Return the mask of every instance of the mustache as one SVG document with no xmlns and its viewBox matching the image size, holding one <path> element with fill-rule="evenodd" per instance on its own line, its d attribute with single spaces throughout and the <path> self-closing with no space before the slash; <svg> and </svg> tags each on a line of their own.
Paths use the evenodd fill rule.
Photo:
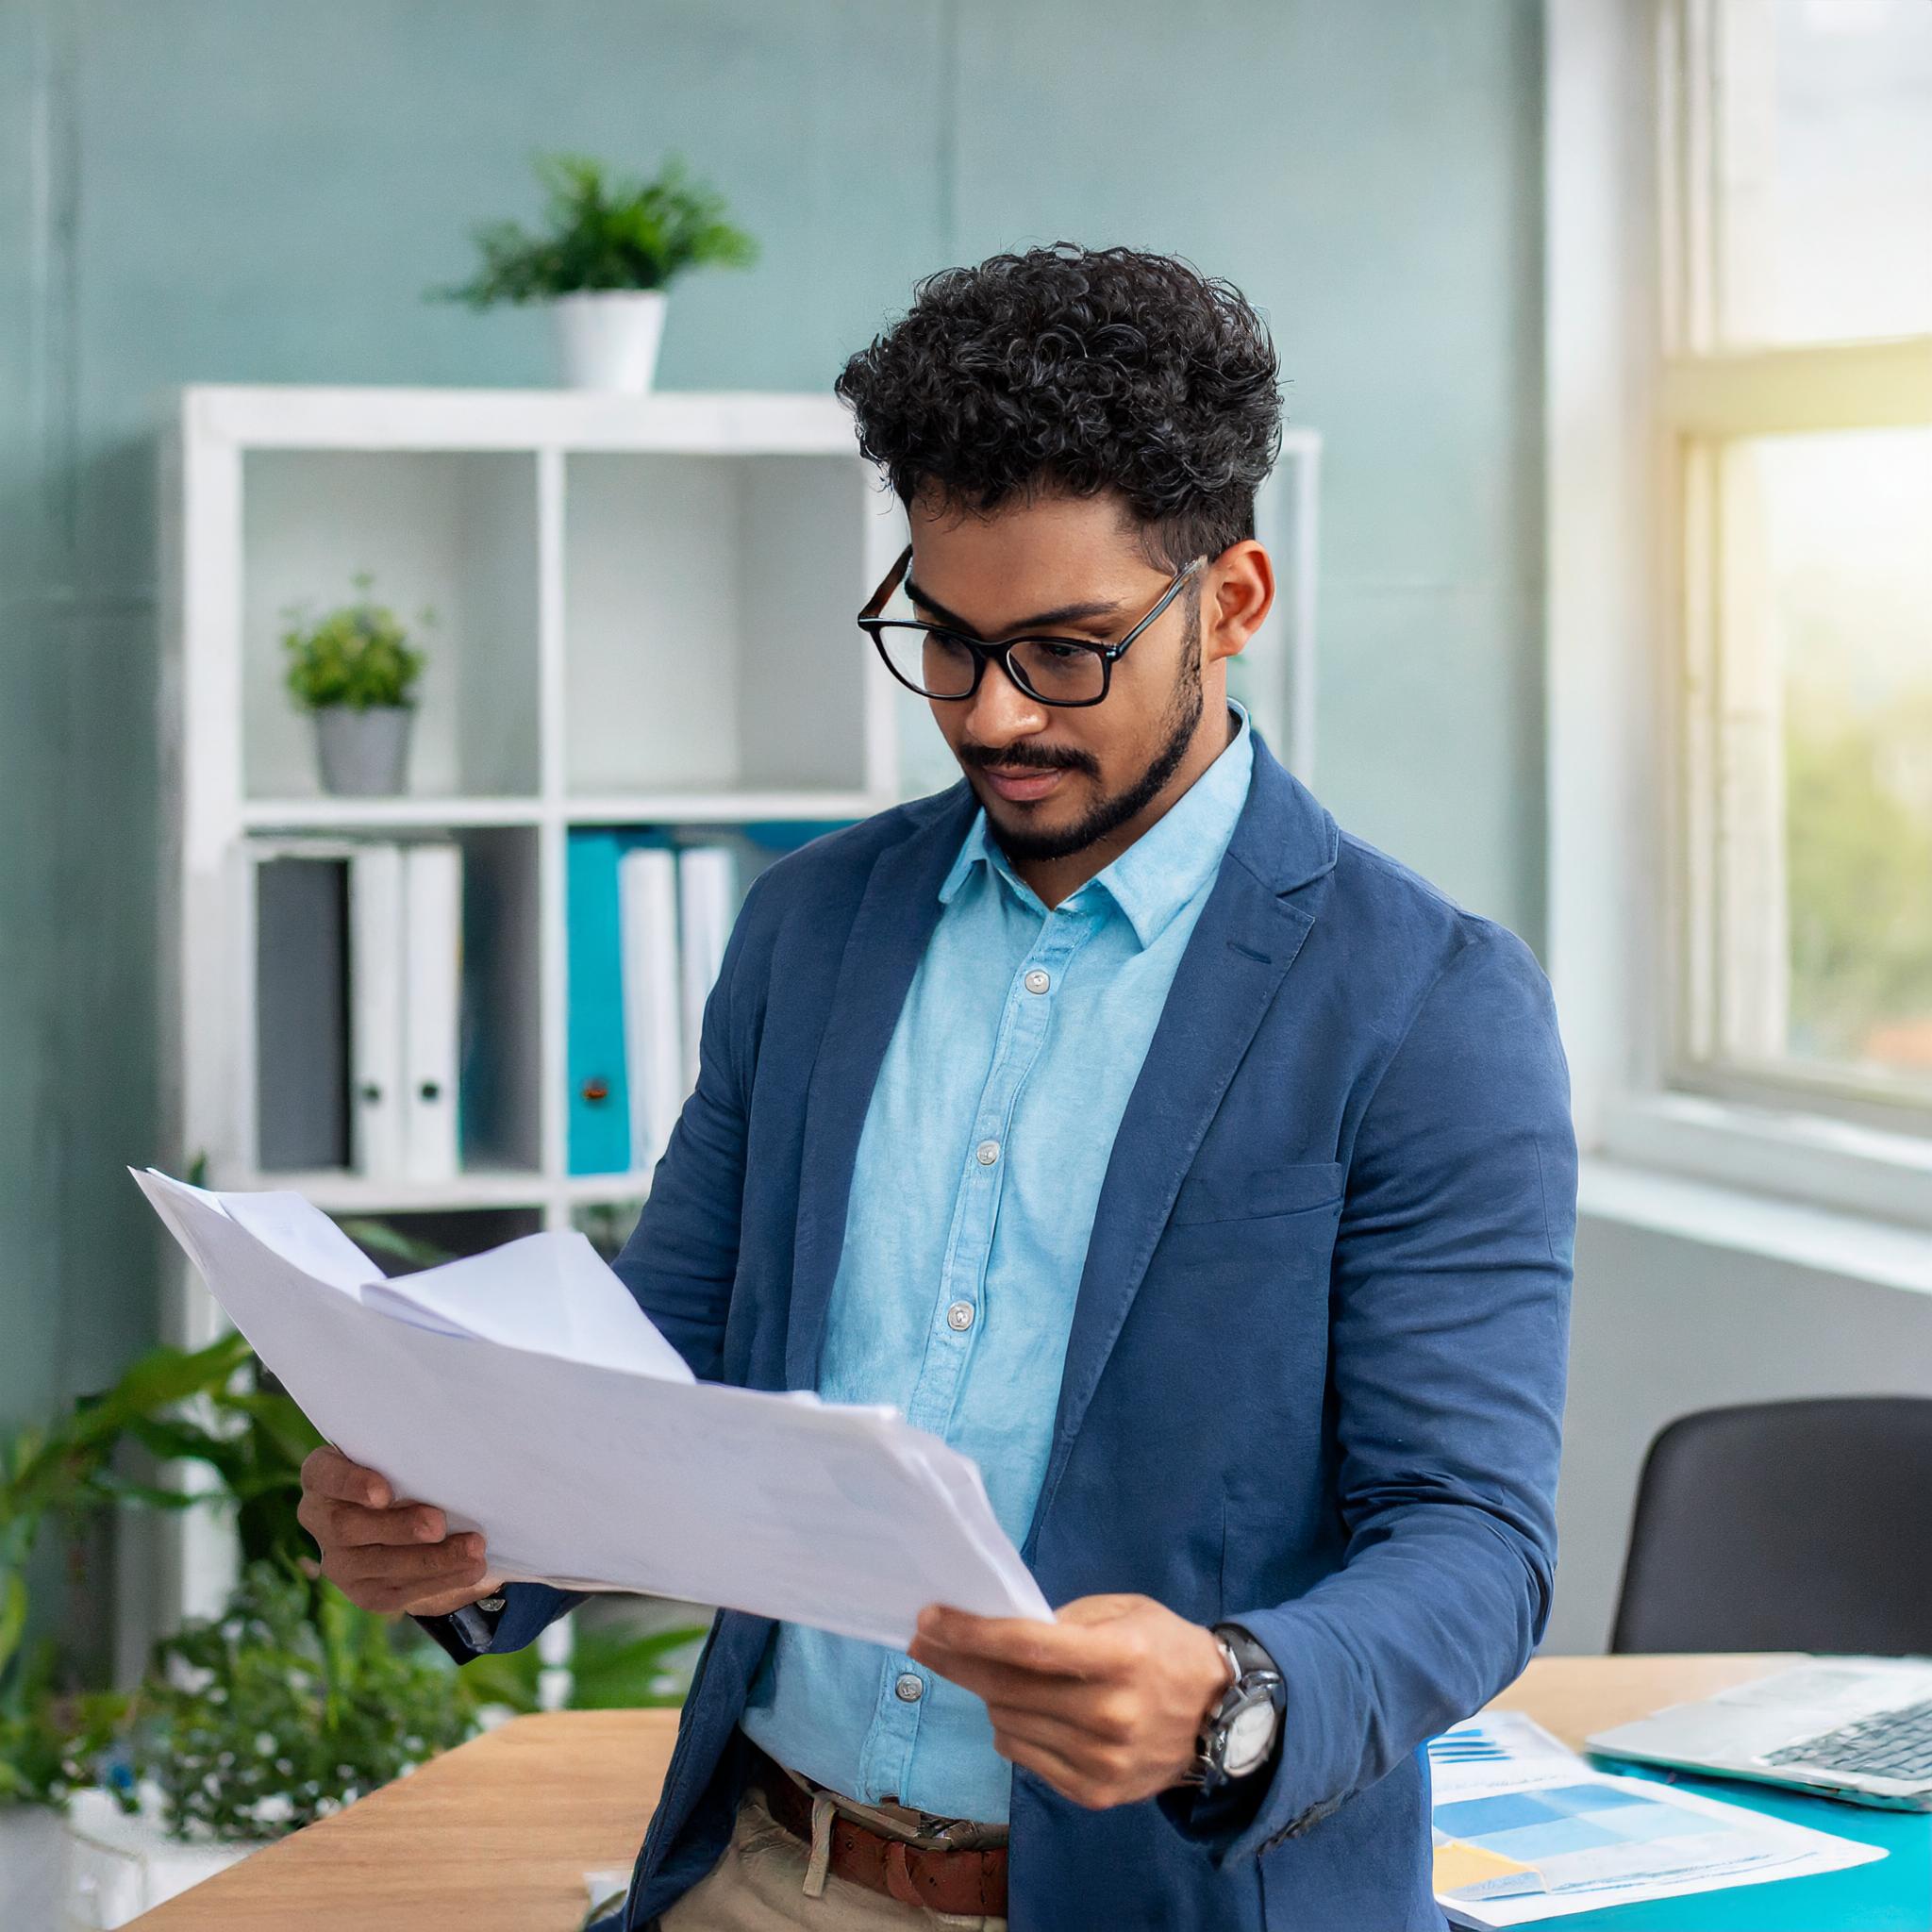
<svg viewBox="0 0 1932 1932">
<path fill-rule="evenodd" d="M 1094 766 L 1090 756 L 1073 751 L 1057 754 L 1049 750 L 1017 744 L 1001 750 L 966 743 L 956 747 L 956 755 L 962 763 L 972 768 L 1048 771 L 1065 769 L 1092 774 Z"/>
</svg>

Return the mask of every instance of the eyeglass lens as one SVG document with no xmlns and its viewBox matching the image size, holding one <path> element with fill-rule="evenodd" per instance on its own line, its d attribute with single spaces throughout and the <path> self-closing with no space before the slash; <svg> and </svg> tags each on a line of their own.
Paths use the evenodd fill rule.
<svg viewBox="0 0 1932 1932">
<path fill-rule="evenodd" d="M 975 653 L 947 633 L 912 624 L 880 625 L 880 641 L 897 675 L 927 696 L 942 698 L 964 696 L 974 688 Z M 1049 701 L 1072 702 L 1098 698 L 1104 687 L 1104 666 L 1097 651 L 1046 638 L 1026 638 L 1012 641 L 1008 658 L 1020 681 L 1036 695 Z"/>
</svg>

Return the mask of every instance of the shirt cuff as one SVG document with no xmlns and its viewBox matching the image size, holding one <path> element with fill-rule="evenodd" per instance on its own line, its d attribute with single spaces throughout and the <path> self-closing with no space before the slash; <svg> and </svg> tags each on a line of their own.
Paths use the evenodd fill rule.
<svg viewBox="0 0 1932 1932">
<path fill-rule="evenodd" d="M 485 1609 L 479 1602 L 458 1607 L 453 1612 L 431 1616 L 418 1616 L 413 1620 L 459 1665 L 491 1650 L 504 1608 Z"/>
</svg>

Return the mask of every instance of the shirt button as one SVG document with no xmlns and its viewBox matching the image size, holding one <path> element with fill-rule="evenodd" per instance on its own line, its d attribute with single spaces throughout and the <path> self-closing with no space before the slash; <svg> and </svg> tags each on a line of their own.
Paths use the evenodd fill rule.
<svg viewBox="0 0 1932 1932">
<path fill-rule="evenodd" d="M 895 1695 L 901 1702 L 911 1703 L 919 1701 L 923 1696 L 924 1686 L 923 1679 L 915 1674 L 907 1673 L 899 1675 L 896 1679 L 894 1687 Z"/>
<path fill-rule="evenodd" d="M 1048 991 L 1051 984 L 1050 974 L 1042 969 L 1033 969 L 1024 975 L 1024 984 L 1028 991 L 1035 994 L 1043 994 Z"/>
<path fill-rule="evenodd" d="M 979 1164 L 989 1167 L 997 1160 L 1000 1150 L 999 1143 L 991 1139 L 980 1142 L 975 1151 L 975 1157 Z"/>
<path fill-rule="evenodd" d="M 949 1325 L 955 1332 L 965 1332 L 974 1324 L 975 1310 L 971 1303 L 958 1300 L 947 1308 L 946 1317 Z"/>
</svg>

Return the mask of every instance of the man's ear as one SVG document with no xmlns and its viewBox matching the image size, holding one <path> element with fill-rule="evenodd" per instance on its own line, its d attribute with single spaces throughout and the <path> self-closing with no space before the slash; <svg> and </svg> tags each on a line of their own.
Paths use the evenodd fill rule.
<svg viewBox="0 0 1932 1932">
<path fill-rule="evenodd" d="M 1208 582 L 1204 593 L 1202 631 L 1205 662 L 1212 662 L 1238 655 L 1264 620 L 1274 602 L 1275 582 L 1272 560 L 1260 542 L 1250 538 L 1228 547 L 1208 566 Z"/>
</svg>

